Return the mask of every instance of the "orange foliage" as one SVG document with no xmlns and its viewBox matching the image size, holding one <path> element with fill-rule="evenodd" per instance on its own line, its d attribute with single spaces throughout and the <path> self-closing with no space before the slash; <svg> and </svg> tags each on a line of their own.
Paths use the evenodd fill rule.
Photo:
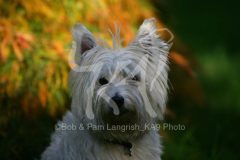
<svg viewBox="0 0 240 160">
<path fill-rule="evenodd" d="M 24 0 L 12 1 L 6 1 L 0 0 L 0 64 L 1 68 L 0 73 L 0 94 L 7 96 L 9 103 L 11 98 L 18 99 L 19 103 L 27 113 L 31 107 L 36 108 L 40 106 L 45 107 L 53 116 L 57 110 L 64 107 L 66 103 L 67 84 L 69 68 L 68 64 L 68 55 L 70 50 L 71 36 L 70 29 L 75 23 L 80 22 L 87 26 L 97 36 L 105 39 L 109 42 L 111 38 L 108 33 L 108 29 L 114 31 L 114 23 L 118 24 L 121 29 L 121 36 L 123 40 L 123 45 L 132 40 L 138 26 L 146 18 L 154 16 L 154 9 L 147 1 L 141 0 L 142 1 L 134 0 L 129 1 L 121 0 L 98 0 L 91 4 L 88 0 L 74 1 L 56 1 L 36 0 L 28 1 Z M 190 72 L 188 63 L 180 54 L 173 52 L 171 58 L 183 68 Z M 160 28 L 165 26 L 160 22 L 159 23 Z"/>
</svg>

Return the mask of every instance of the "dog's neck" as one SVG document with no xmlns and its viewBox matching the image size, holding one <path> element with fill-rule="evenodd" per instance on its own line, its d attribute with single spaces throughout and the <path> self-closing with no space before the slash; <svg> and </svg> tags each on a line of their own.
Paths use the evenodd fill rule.
<svg viewBox="0 0 240 160">
<path fill-rule="evenodd" d="M 133 146 L 131 142 L 127 141 L 119 141 L 115 140 L 111 141 L 107 140 L 107 142 L 112 144 L 119 145 L 123 147 L 124 154 L 129 155 L 127 156 L 132 156 L 132 148 Z"/>
</svg>

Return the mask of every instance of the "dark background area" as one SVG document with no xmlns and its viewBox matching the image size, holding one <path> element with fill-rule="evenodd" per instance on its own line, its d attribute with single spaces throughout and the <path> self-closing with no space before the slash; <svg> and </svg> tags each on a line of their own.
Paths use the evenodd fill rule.
<svg viewBox="0 0 240 160">
<path fill-rule="evenodd" d="M 206 0 L 198 1 L 184 0 L 180 1 L 174 0 L 169 0 L 162 3 L 155 1 L 156 8 L 162 8 L 157 12 L 161 16 L 163 20 L 179 40 L 186 45 L 192 56 L 197 59 L 197 63 L 193 64 L 196 76 L 202 88 L 204 95 L 204 101 L 201 105 L 195 101 L 191 101 L 188 95 L 183 94 L 179 92 L 181 84 L 186 85 L 187 81 L 178 81 L 174 65 L 173 64 L 170 79 L 174 88 L 172 92 L 169 105 L 176 115 L 175 119 L 168 115 L 166 122 L 186 124 L 187 128 L 185 131 L 173 132 L 169 131 L 170 137 L 165 138 L 165 153 L 163 159 L 216 159 L 220 160 L 227 159 L 236 160 L 240 158 L 239 148 L 240 148 L 239 142 L 240 128 L 239 130 L 240 112 L 240 76 L 239 72 L 240 66 L 240 56 L 239 39 L 240 33 L 239 8 L 240 4 L 239 1 L 228 1 Z M 180 77 L 185 77 L 183 72 Z"/>
</svg>

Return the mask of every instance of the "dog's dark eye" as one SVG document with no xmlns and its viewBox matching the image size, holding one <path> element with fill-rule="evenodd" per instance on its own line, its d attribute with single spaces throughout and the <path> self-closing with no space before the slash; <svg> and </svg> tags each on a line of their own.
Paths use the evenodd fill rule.
<svg viewBox="0 0 240 160">
<path fill-rule="evenodd" d="M 102 77 L 100 78 L 99 79 L 99 84 L 104 85 L 108 83 L 108 80 L 106 78 Z"/>
<path fill-rule="evenodd" d="M 140 77 L 138 75 L 134 75 L 136 76 L 131 77 L 131 80 L 136 81 L 140 81 Z"/>
</svg>

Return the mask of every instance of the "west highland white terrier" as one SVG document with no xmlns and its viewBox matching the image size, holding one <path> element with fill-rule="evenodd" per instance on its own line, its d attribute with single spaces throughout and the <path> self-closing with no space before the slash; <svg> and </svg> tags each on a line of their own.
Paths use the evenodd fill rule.
<svg viewBox="0 0 240 160">
<path fill-rule="evenodd" d="M 154 17 L 145 20 L 140 27 L 136 37 L 127 47 L 121 49 L 120 44 L 119 33 L 113 36 L 113 47 L 109 47 L 105 44 L 97 41 L 93 36 L 82 24 L 76 24 L 72 31 L 74 40 L 73 47 L 74 60 L 75 64 L 72 69 L 70 76 L 70 81 L 72 92 L 72 98 L 71 111 L 68 111 L 61 122 L 56 125 L 56 130 L 52 137 L 50 146 L 45 151 L 42 155 L 42 160 L 161 160 L 162 148 L 158 131 L 153 127 L 157 120 L 163 118 L 167 98 L 168 82 L 168 53 L 171 45 L 163 40 L 158 34 L 158 30 L 156 26 Z"/>
</svg>

